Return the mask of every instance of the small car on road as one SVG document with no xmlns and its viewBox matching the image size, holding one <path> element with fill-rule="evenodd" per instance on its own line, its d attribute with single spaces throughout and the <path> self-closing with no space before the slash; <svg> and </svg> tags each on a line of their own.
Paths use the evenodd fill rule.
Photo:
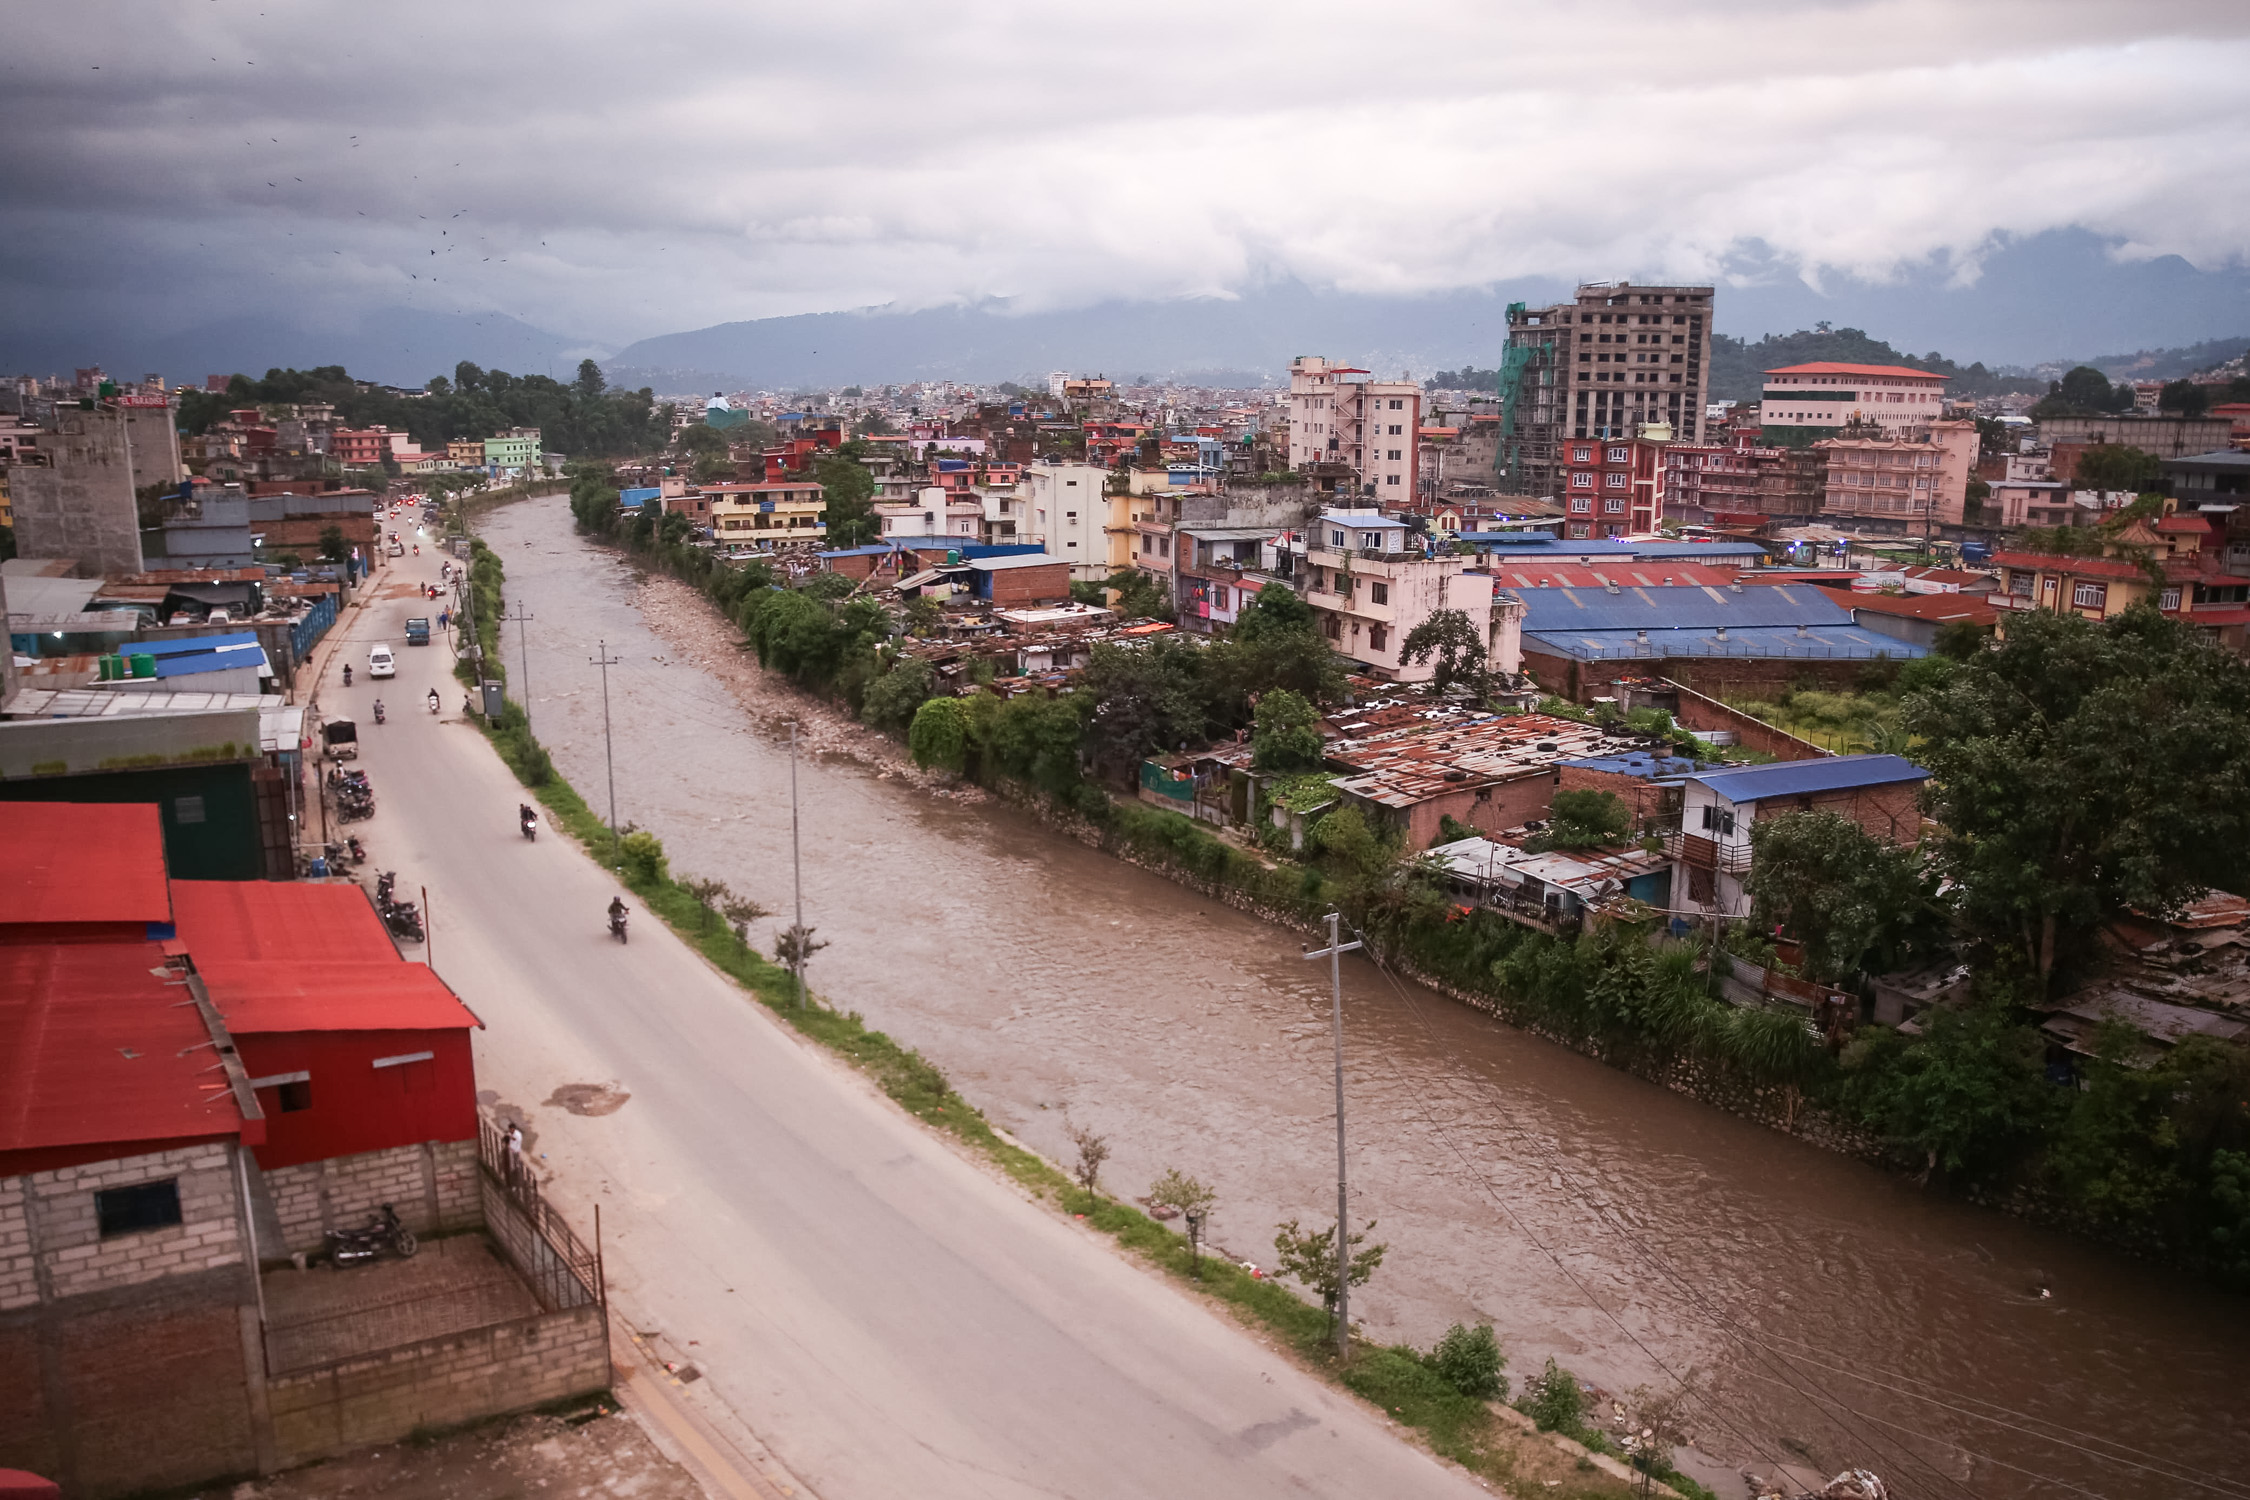
<svg viewBox="0 0 2250 1500">
<path fill-rule="evenodd" d="M 380 644 L 373 647 L 369 653 L 367 675 L 372 678 L 391 678 L 396 676 L 396 665 L 393 652 L 387 644 Z"/>
</svg>

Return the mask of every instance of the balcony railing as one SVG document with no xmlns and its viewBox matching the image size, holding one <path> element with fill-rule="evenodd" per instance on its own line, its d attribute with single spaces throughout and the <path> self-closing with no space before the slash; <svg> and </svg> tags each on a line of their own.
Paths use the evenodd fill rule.
<svg viewBox="0 0 2250 1500">
<path fill-rule="evenodd" d="M 1752 867 L 1752 847 L 1748 842 L 1724 843 L 1673 828 L 1663 835 L 1663 848 L 1667 856 L 1693 867 L 1733 874 L 1745 873 Z"/>
</svg>

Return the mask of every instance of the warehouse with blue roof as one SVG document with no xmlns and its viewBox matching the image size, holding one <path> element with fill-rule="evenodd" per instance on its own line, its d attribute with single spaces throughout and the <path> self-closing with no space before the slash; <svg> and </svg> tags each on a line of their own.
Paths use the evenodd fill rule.
<svg viewBox="0 0 2250 1500">
<path fill-rule="evenodd" d="M 1869 663 L 1920 657 L 1927 650 L 1863 628 L 1831 592 L 1812 586 L 1611 586 L 1604 588 L 1562 587 L 1518 591 L 1526 609 L 1521 628 L 1524 666 L 1547 690 L 1579 701 L 1619 676 L 1662 676 L 1713 693 L 1700 683 L 1779 686 L 1798 677 L 1850 681 Z"/>
</svg>

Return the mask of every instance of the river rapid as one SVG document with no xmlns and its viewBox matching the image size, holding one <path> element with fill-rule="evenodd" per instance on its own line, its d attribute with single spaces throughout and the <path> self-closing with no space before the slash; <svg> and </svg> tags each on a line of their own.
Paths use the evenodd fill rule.
<svg viewBox="0 0 2250 1500">
<path fill-rule="evenodd" d="M 1355 955 L 1343 963 L 1351 1202 L 1389 1254 L 1351 1309 L 1369 1337 L 1427 1345 L 1455 1321 L 1493 1323 L 1520 1384 L 1552 1354 L 1587 1381 L 1617 1392 L 1691 1373 L 1701 1388 L 1681 1465 L 1733 1500 L 1737 1465 L 1877 1469 L 1897 1496 L 2169 1496 L 2213 1492 L 2181 1472 L 2230 1471 L 2250 1432 L 2250 1306 L 2177 1275 L 1959 1203 L 1659 1089 L 1383 974 Z M 789 716 L 825 721 L 797 763 L 805 919 L 829 945 L 812 964 L 817 991 L 919 1049 L 997 1123 L 1056 1160 L 1071 1159 L 1066 1120 L 1107 1134 L 1106 1188 L 1128 1198 L 1173 1166 L 1218 1189 L 1212 1236 L 1233 1258 L 1268 1263 L 1277 1222 L 1327 1223 L 1336 1199 L 1327 963 L 1302 959 L 1303 938 L 1092 850 L 1009 806 L 902 771 L 888 742 L 845 728 L 738 658 L 734 633 L 685 591 L 575 537 L 561 497 L 505 506 L 481 524 L 506 566 L 510 605 L 533 615 L 526 640 L 503 643 L 520 693 L 526 660 L 534 727 L 561 770 L 599 811 L 607 793 L 599 648 L 606 642 L 617 814 L 660 835 L 677 873 L 719 877 L 777 913 L 754 939 L 787 922 L 791 898 Z"/>
</svg>

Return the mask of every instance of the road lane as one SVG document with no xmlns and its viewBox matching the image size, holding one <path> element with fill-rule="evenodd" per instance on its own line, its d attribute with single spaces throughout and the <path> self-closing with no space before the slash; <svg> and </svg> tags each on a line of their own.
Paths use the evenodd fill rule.
<svg viewBox="0 0 2250 1500">
<path fill-rule="evenodd" d="M 829 1500 L 860 1496 L 1141 1496 L 1175 1489 L 1224 1495 L 1470 1495 L 1485 1489 L 1394 1438 L 1382 1422 L 1229 1323 L 949 1149 L 835 1059 L 802 1042 L 642 912 L 625 947 L 607 937 L 601 912 L 616 888 L 593 861 L 551 830 L 527 844 L 514 827 L 520 789 L 460 713 L 444 647 L 405 648 L 402 620 L 430 606 L 397 590 L 353 614 L 339 657 L 363 665 L 366 645 L 388 639 L 400 659 L 398 679 L 323 694 L 328 713 L 380 695 L 395 712 L 360 741 L 381 812 L 360 830 L 376 867 L 397 868 L 405 891 L 427 884 L 436 965 L 490 1027 L 476 1038 L 480 1084 L 531 1117 L 531 1148 L 583 1232 L 601 1201 L 613 1297 L 639 1327 L 660 1329 L 704 1369 L 709 1390 Z M 579 1115 L 545 1101 L 569 1084 L 613 1085 L 630 1098 L 612 1114 Z M 436 577 L 437 558 L 395 564 L 391 578 Z M 433 720 L 419 700 L 435 684 L 447 711 Z"/>
</svg>

